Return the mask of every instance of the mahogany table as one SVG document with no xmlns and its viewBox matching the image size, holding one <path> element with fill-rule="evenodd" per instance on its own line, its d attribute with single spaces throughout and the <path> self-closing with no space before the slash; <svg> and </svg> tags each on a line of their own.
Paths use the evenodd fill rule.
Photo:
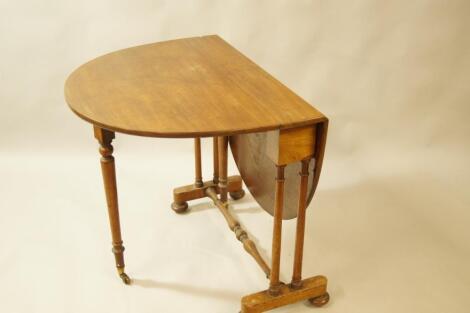
<svg viewBox="0 0 470 313">
<path fill-rule="evenodd" d="M 313 305 L 320 306 L 328 303 L 327 280 L 323 275 L 301 279 L 306 209 L 314 194 L 321 170 L 325 146 L 328 121 L 326 117 L 218 36 L 213 35 L 167 41 L 125 49 L 99 57 L 81 66 L 70 75 L 65 84 L 65 98 L 70 108 L 80 117 L 93 124 L 94 134 L 100 145 L 101 165 L 112 236 L 113 251 L 119 276 L 127 284 L 132 283 L 125 270 L 118 206 L 118 200 L 112 142 L 116 132 L 141 136 L 175 138 L 195 138 L 195 183 L 174 189 L 173 210 L 178 213 L 186 212 L 190 200 L 209 197 L 224 216 L 230 228 L 269 279 L 268 289 L 241 298 L 241 310 L 245 313 L 261 312 L 295 302 L 308 299 Z M 243 197 L 242 180 L 262 208 L 273 217 L 272 253 L 270 267 L 259 253 L 257 247 L 237 220 L 231 215 L 227 195 L 236 200 Z M 292 279 L 290 283 L 281 282 L 279 276 L 280 268 L 282 221 L 297 217 L 297 222 Z M 213 137 L 214 178 L 204 182 L 201 173 L 201 137 Z M 227 176 L 228 144 L 242 176 Z"/>
</svg>

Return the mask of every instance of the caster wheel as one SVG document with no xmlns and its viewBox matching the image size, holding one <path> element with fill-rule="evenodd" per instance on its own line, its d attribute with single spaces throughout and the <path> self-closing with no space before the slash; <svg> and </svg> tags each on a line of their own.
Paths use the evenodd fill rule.
<svg viewBox="0 0 470 313">
<path fill-rule="evenodd" d="M 188 203 L 186 202 L 176 203 L 178 202 L 173 202 L 171 206 L 171 207 L 176 213 L 180 214 L 186 212 L 188 208 Z"/>
<path fill-rule="evenodd" d="M 330 297 L 328 293 L 324 293 L 326 294 L 314 298 L 310 298 L 309 301 L 311 304 L 317 307 L 320 307 L 328 303 L 330 299 Z"/>
<path fill-rule="evenodd" d="M 242 189 L 240 189 L 240 190 L 232 192 L 229 193 L 231 198 L 234 200 L 238 200 L 244 197 L 245 193 L 246 192 Z"/>
<path fill-rule="evenodd" d="M 119 275 L 120 277 L 124 283 L 124 284 L 129 285 L 130 285 L 131 281 L 130 277 L 125 273 L 122 273 Z"/>
</svg>

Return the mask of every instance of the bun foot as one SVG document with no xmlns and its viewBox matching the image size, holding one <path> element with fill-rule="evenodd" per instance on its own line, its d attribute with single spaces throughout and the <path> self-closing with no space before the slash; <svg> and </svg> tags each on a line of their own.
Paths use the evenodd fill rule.
<svg viewBox="0 0 470 313">
<path fill-rule="evenodd" d="M 234 200 L 238 200 L 244 197 L 245 193 L 246 192 L 242 189 L 239 189 L 241 190 L 231 192 L 229 193 L 231 198 Z"/>
<path fill-rule="evenodd" d="M 179 202 L 173 202 L 171 206 L 172 210 L 179 214 L 186 212 L 188 208 L 188 204 L 187 202 L 183 202 L 177 203 Z"/>
<path fill-rule="evenodd" d="M 314 298 L 310 298 L 309 301 L 311 304 L 317 307 L 320 307 L 328 303 L 330 299 L 330 297 L 328 293 L 324 293 L 326 294 Z"/>
</svg>

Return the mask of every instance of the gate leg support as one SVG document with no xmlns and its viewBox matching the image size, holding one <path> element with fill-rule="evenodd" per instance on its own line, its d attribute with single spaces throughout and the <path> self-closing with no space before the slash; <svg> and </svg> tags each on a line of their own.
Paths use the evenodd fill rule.
<svg viewBox="0 0 470 313">
<path fill-rule="evenodd" d="M 295 250 L 294 257 L 293 274 L 291 284 L 292 288 L 299 288 L 301 285 L 302 265 L 303 257 L 304 240 L 305 226 L 305 219 L 307 196 L 308 178 L 309 174 L 308 170 L 310 161 L 310 159 L 306 159 L 301 161 L 300 184 L 300 188 L 298 204 L 297 224 L 296 231 Z"/>
<path fill-rule="evenodd" d="M 277 296 L 280 292 L 281 283 L 279 279 L 280 267 L 281 246 L 282 230 L 282 216 L 283 212 L 284 192 L 284 173 L 285 165 L 277 166 L 276 186 L 275 195 L 275 201 L 274 216 L 273 227 L 272 250 L 272 262 L 270 279 L 269 292 L 271 296 Z"/>
<path fill-rule="evenodd" d="M 299 196 L 295 250 L 292 283 L 287 285 L 283 283 L 279 280 L 281 247 L 282 220 L 284 185 L 284 165 L 277 165 L 276 186 L 273 231 L 272 254 L 272 265 L 269 289 L 243 297 L 241 303 L 241 313 L 256 313 L 268 311 L 283 306 L 304 300 L 308 300 L 313 306 L 324 306 L 329 300 L 329 295 L 327 292 L 327 278 L 323 276 L 316 276 L 302 280 L 301 278 L 305 225 L 305 216 L 308 181 L 308 167 L 310 159 L 302 160 L 300 189 Z"/>
</svg>

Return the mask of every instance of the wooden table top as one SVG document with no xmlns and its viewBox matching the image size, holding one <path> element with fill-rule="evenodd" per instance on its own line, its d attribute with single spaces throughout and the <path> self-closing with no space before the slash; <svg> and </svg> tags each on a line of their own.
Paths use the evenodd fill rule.
<svg viewBox="0 0 470 313">
<path fill-rule="evenodd" d="M 65 95 L 67 103 L 76 114 L 94 124 L 107 129 L 136 135 L 158 137 L 201 137 L 255 132 L 309 125 L 327 119 L 321 113 L 218 36 L 217 35 L 174 40 L 139 46 L 118 51 L 99 57 L 79 67 L 68 78 L 65 85 Z"/>
</svg>

